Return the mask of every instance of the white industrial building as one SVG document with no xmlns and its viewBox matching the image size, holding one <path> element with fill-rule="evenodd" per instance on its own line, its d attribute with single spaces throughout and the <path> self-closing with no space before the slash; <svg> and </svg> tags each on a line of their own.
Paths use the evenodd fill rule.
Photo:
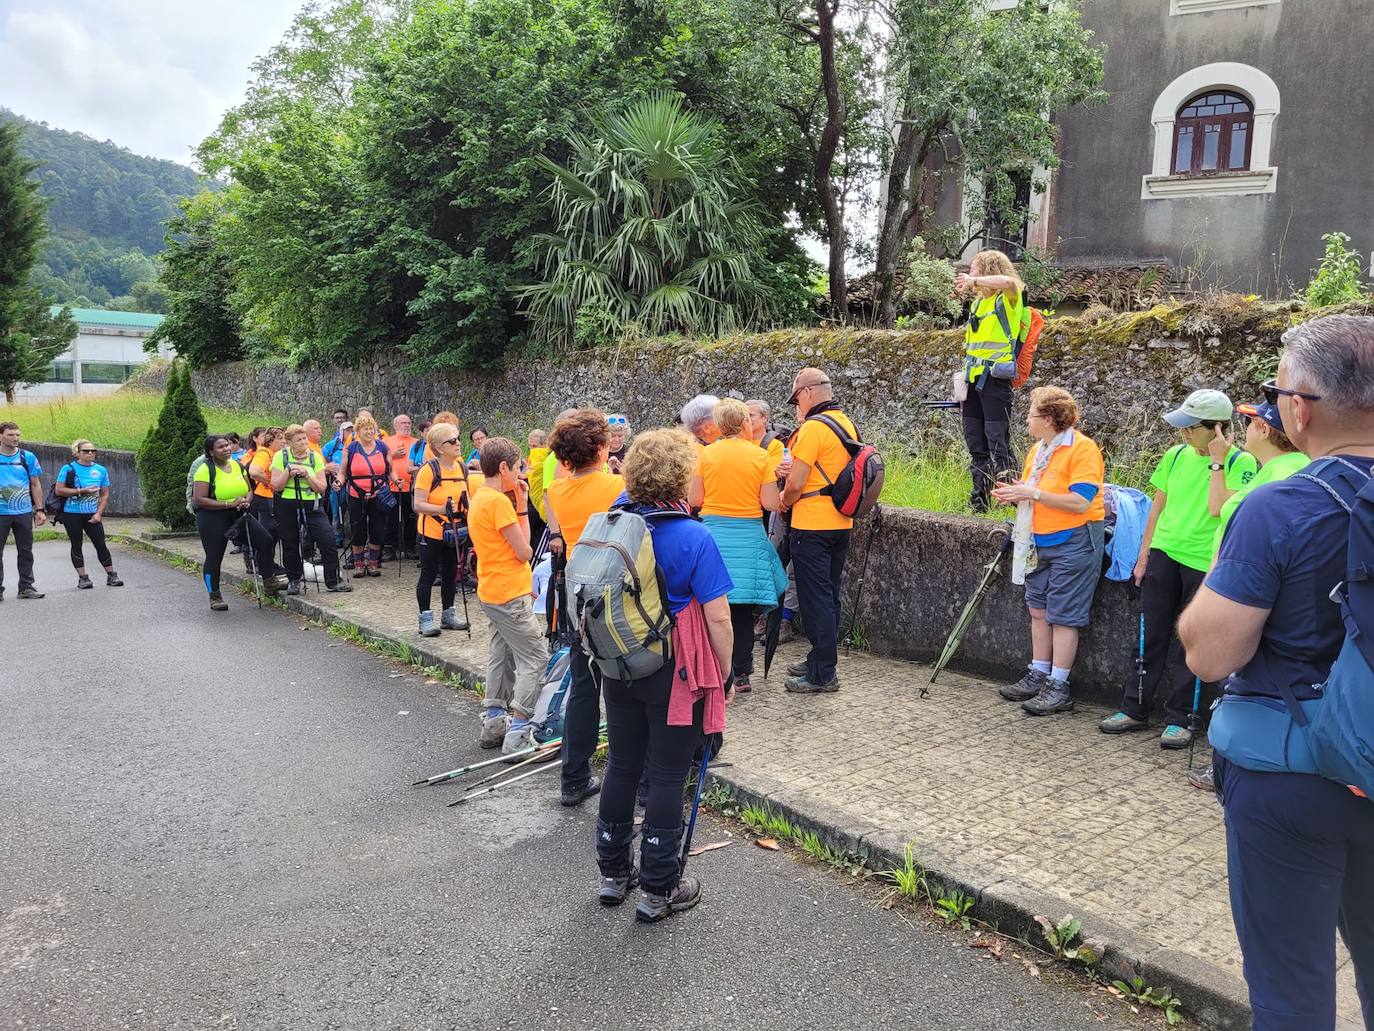
<svg viewBox="0 0 1374 1031">
<path fill-rule="evenodd" d="M 73 308 L 72 314 L 79 327 L 79 334 L 69 349 L 52 362 L 45 381 L 17 390 L 19 398 L 102 395 L 112 393 L 152 357 L 144 352 L 144 343 L 165 317 L 155 314 Z M 159 348 L 158 357 L 172 358 L 172 348 L 165 343 Z"/>
</svg>

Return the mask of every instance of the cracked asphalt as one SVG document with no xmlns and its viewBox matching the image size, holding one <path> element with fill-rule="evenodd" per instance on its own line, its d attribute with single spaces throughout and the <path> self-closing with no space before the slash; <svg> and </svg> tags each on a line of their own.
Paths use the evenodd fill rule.
<svg viewBox="0 0 1374 1031">
<path fill-rule="evenodd" d="M 691 860 L 706 889 L 701 906 L 653 928 L 635 925 L 630 906 L 606 910 L 594 900 L 593 812 L 559 807 L 553 770 L 457 809 L 445 808 L 462 787 L 413 788 L 412 780 L 479 758 L 475 702 L 336 640 L 297 618 L 233 595 L 230 613 L 210 613 L 196 578 L 116 545 L 116 562 L 127 587 L 77 592 L 63 542 L 37 545 L 40 601 L 5 600 L 0 609 L 5 674 L 0 687 L 0 1027 L 22 1029 L 338 1028 L 343 1029 L 627 1028 L 686 1029 L 1096 1029 L 1146 1026 L 1122 1006 L 966 947 L 968 937 L 874 905 L 874 895 L 787 855 L 763 851 L 741 840 Z M 699 844 L 724 839 L 731 829 L 709 817 L 697 831 Z"/>
</svg>

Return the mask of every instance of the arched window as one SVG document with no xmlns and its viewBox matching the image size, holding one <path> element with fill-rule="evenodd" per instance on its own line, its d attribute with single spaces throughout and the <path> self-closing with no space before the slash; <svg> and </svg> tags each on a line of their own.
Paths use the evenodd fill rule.
<svg viewBox="0 0 1374 1031">
<path fill-rule="evenodd" d="M 1179 109 L 1175 123 L 1172 174 L 1179 175 L 1240 171 L 1249 170 L 1254 118 L 1252 103 L 1236 92 L 1220 90 L 1204 92 L 1193 97 Z"/>
</svg>

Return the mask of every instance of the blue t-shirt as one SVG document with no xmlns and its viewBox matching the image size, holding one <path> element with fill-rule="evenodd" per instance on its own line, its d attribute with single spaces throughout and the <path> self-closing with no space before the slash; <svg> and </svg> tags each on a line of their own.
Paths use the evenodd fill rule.
<svg viewBox="0 0 1374 1031">
<path fill-rule="evenodd" d="M 1283 687 L 1289 688 L 1300 701 L 1319 696 L 1313 686 L 1324 682 L 1345 638 L 1339 606 L 1330 600 L 1329 592 L 1347 576 L 1349 518 L 1322 486 L 1297 475 L 1256 488 L 1236 511 L 1224 533 L 1217 561 L 1204 582 L 1213 592 L 1240 604 L 1270 609 L 1256 654 L 1225 684 L 1227 693 L 1283 698 Z M 1365 477 L 1330 458 L 1314 462 L 1302 472 L 1332 482 L 1342 480 L 1349 485 L 1347 496 L 1363 486 Z M 1350 456 L 1343 459 L 1367 474 L 1374 468 L 1374 458 Z"/>
<path fill-rule="evenodd" d="M 650 529 L 655 559 L 664 576 L 668 591 L 670 612 L 675 615 L 686 607 L 694 597 L 704 603 L 728 594 L 734 585 L 714 539 L 705 525 L 695 518 L 669 516 L 656 518 L 650 514 L 646 520 Z M 623 493 L 617 500 L 614 507 L 626 505 L 628 500 Z M 635 508 L 642 513 L 653 510 Z"/>
<path fill-rule="evenodd" d="M 42 475 L 42 467 L 33 453 L 20 448 L 14 455 L 0 455 L 0 515 L 22 515 L 32 513 L 33 509 L 30 479 Z"/>
<path fill-rule="evenodd" d="M 57 474 L 57 482 L 64 486 L 68 485 L 69 471 L 74 471 L 75 477 L 72 486 L 79 488 L 101 487 L 109 489 L 110 481 L 106 468 L 97 462 L 87 467 L 78 462 L 70 462 L 63 466 Z M 99 508 L 99 495 L 65 497 L 63 512 L 73 514 L 94 514 Z"/>
</svg>

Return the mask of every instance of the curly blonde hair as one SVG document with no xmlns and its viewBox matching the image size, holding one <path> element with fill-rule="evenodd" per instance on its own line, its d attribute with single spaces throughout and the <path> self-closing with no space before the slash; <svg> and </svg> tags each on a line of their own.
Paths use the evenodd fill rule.
<svg viewBox="0 0 1374 1031">
<path fill-rule="evenodd" d="M 680 431 L 668 429 L 655 429 L 640 434 L 634 439 L 624 460 L 622 472 L 630 500 L 644 504 L 663 504 L 685 500 L 690 479 L 696 467 L 697 450 L 691 438 Z"/>
<path fill-rule="evenodd" d="M 998 250 L 984 250 L 975 255 L 970 264 L 970 269 L 973 275 L 996 275 L 1009 277 L 1016 282 L 1018 291 L 1025 293 L 1025 284 L 1011 260 L 1005 253 Z"/>
<path fill-rule="evenodd" d="M 739 434 L 745 427 L 750 417 L 749 409 L 745 403 L 737 399 L 728 397 L 722 399 L 715 404 L 712 410 L 712 418 L 720 430 L 723 436 L 731 436 Z"/>
</svg>

